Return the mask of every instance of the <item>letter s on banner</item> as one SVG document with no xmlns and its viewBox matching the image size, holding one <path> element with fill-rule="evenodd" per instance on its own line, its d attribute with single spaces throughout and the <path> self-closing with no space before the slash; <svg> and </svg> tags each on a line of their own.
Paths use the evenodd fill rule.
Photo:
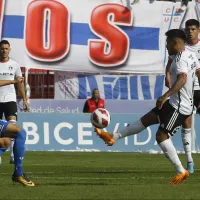
<svg viewBox="0 0 200 200">
<path fill-rule="evenodd" d="M 89 52 L 89 58 L 91 62 L 99 66 L 105 67 L 116 66 L 123 64 L 126 60 L 128 56 L 130 43 L 129 38 L 126 33 L 121 30 L 117 25 L 126 26 L 131 26 L 133 21 L 133 16 L 131 11 L 127 11 L 126 13 L 123 13 L 125 7 L 121 5 L 117 4 L 102 4 L 95 8 L 91 14 L 90 25 L 92 32 L 96 35 L 102 39 L 92 39 L 88 40 Z"/>
<path fill-rule="evenodd" d="M 65 6 L 57 1 L 47 0 L 35 0 L 30 3 L 27 8 L 26 24 L 25 32 L 25 36 L 26 48 L 30 57 L 40 61 L 47 61 L 51 62 L 59 60 L 66 56 L 69 51 L 70 45 L 70 16 L 69 12 Z"/>
</svg>

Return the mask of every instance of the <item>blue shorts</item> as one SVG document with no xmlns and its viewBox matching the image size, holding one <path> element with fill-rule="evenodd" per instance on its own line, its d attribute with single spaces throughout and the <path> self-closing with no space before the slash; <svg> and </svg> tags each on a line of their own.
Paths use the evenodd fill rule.
<svg viewBox="0 0 200 200">
<path fill-rule="evenodd" d="M 10 122 L 4 121 L 5 120 L 0 120 L 0 137 L 2 137 L 2 133 L 3 135 L 6 131 L 7 127 L 8 126 Z"/>
</svg>

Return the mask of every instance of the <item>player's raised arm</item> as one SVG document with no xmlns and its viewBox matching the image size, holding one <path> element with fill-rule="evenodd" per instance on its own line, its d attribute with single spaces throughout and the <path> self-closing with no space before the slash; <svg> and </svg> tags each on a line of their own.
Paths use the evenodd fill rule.
<svg viewBox="0 0 200 200">
<path fill-rule="evenodd" d="M 24 79 L 23 77 L 18 77 L 14 80 L 0 80 L 0 86 L 10 85 L 11 84 L 21 83 L 25 80 Z"/>
</svg>

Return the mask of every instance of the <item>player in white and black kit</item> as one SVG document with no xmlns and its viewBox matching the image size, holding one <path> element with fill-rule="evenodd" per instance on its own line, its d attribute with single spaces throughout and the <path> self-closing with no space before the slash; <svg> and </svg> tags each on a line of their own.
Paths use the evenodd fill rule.
<svg viewBox="0 0 200 200">
<path fill-rule="evenodd" d="M 186 21 L 185 26 L 185 30 L 187 37 L 185 45 L 185 49 L 186 49 L 194 53 L 195 53 L 196 57 L 200 60 L 200 42 L 198 38 L 199 32 L 199 26 L 200 26 L 199 22 L 195 19 L 190 19 Z M 192 119 L 192 115 L 183 123 L 182 128 L 182 139 L 186 157 L 187 159 L 187 168 L 190 173 L 194 173 L 194 162 L 192 157 L 192 153 L 191 148 L 192 150 L 191 144 L 192 138 L 191 129 Z M 195 77 L 194 88 L 194 94 L 193 98 L 194 104 L 196 108 L 196 112 L 200 114 L 200 90 L 199 81 L 197 77 Z M 172 54 L 169 58 L 168 64 L 166 68 L 166 86 L 170 88 L 170 64 L 173 60 L 174 56 Z"/>
<path fill-rule="evenodd" d="M 167 40 L 167 47 L 169 54 L 176 55 L 172 63 L 170 68 L 171 72 L 171 84 L 172 86 L 163 96 L 159 97 L 156 103 L 156 107 L 151 111 L 145 115 L 138 121 L 133 124 L 130 124 L 117 132 L 112 134 L 101 130 L 95 127 L 95 130 L 99 136 L 99 137 L 103 139 L 105 143 L 111 146 L 119 139 L 132 135 L 137 134 L 147 128 L 148 126 L 159 123 L 160 125 L 156 134 L 156 139 L 158 144 L 167 158 L 172 163 L 176 170 L 176 174 L 171 181 L 170 184 L 178 184 L 182 182 L 190 173 L 186 170 L 185 170 L 178 156 L 175 148 L 170 138 L 170 137 L 174 135 L 178 129 L 188 117 L 192 114 L 193 110 L 193 86 L 195 78 L 196 73 L 200 80 L 200 64 L 195 54 L 185 49 L 185 45 L 186 37 L 185 33 L 181 30 L 177 29 L 173 29 L 166 32 Z"/>
<path fill-rule="evenodd" d="M 17 77 L 21 77 L 22 75 L 19 63 L 15 61 L 9 57 L 10 49 L 10 45 L 8 41 L 3 39 L 0 43 L 0 80 L 14 80 L 16 76 Z M 5 119 L 10 122 L 15 124 L 17 119 L 17 110 L 16 97 L 16 93 L 14 85 L 12 84 L 13 85 L 8 85 L 1 87 L 0 88 L 0 119 L 2 119 L 4 114 Z M 17 86 L 19 90 L 19 92 L 23 100 L 24 108 L 25 111 L 28 111 L 29 109 L 25 94 L 24 83 L 19 83 Z M 14 155 L 13 153 L 14 139 L 11 140 L 10 162 L 10 163 L 14 163 Z"/>
</svg>

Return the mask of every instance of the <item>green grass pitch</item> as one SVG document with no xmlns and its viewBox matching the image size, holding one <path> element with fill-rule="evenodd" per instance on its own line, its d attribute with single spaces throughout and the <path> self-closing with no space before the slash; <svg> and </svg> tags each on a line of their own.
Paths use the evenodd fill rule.
<svg viewBox="0 0 200 200">
<path fill-rule="evenodd" d="M 121 199 L 181 199 L 200 199 L 200 155 L 194 155 L 196 168 L 196 172 L 180 185 L 169 185 L 169 182 L 175 173 L 173 168 L 166 158 L 162 155 L 139 154 L 133 153 L 94 153 L 60 152 L 26 152 L 24 164 L 24 170 L 27 174 L 37 185 L 35 188 L 28 188 L 24 187 L 19 184 L 12 184 L 11 177 L 13 166 L 9 164 L 9 157 L 7 152 L 2 158 L 3 163 L 0 167 L 0 199 L 6 200 L 7 199 L 24 199 L 29 200 L 42 199 L 46 200 L 51 199 L 89 199 L 93 200 L 98 199 L 112 200 Z M 185 155 L 180 155 L 181 159 L 185 165 Z"/>
</svg>

